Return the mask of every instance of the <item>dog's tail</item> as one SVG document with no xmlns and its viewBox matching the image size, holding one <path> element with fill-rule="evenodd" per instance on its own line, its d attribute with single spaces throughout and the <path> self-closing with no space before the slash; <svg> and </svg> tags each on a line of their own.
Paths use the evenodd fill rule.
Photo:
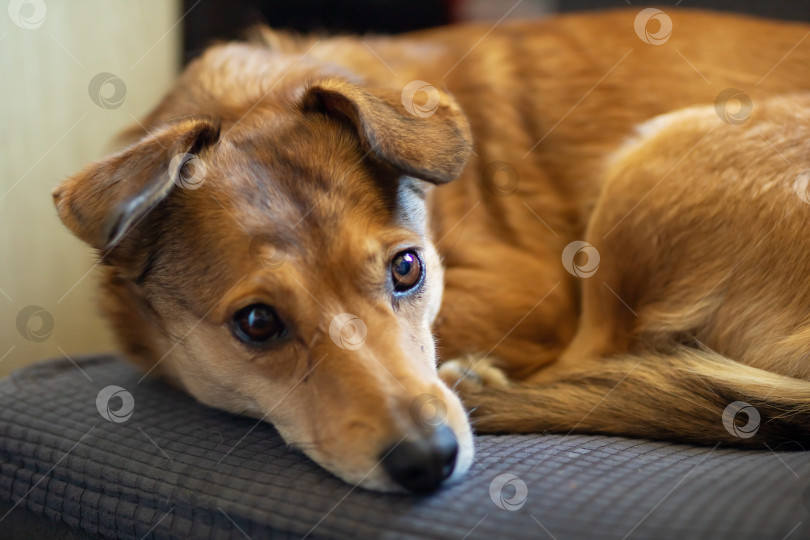
<svg viewBox="0 0 810 540">
<path fill-rule="evenodd" d="M 570 432 L 614 434 L 706 444 L 726 443 L 752 447 L 776 446 L 810 448 L 810 382 L 776 374 L 736 362 L 714 352 L 681 347 L 669 354 L 645 353 L 606 359 L 590 365 L 592 369 L 541 385 L 517 384 L 509 388 L 485 387 L 464 392 L 464 399 L 474 408 L 472 415 L 475 429 L 480 432 Z"/>
</svg>

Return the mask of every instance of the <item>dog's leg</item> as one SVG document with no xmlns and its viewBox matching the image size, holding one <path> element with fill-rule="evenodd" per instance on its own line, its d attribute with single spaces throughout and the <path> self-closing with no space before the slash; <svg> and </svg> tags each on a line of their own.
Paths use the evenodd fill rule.
<svg viewBox="0 0 810 540">
<path fill-rule="evenodd" d="M 590 369 L 568 374 L 549 384 L 541 385 L 514 383 L 508 385 L 488 384 L 486 378 L 467 375 L 456 387 L 471 414 L 475 430 L 480 433 L 524 432 L 591 433 L 616 434 L 657 439 L 671 439 L 702 444 L 727 443 L 746 446 L 778 445 L 789 442 L 810 443 L 810 382 L 778 375 L 733 361 L 712 352 L 680 347 L 667 355 L 648 353 L 604 359 Z M 447 382 L 451 373 L 446 370 L 442 374 Z M 484 363 L 479 365 L 485 370 L 491 367 Z"/>
<path fill-rule="evenodd" d="M 506 388 L 510 386 L 510 380 L 504 371 L 496 365 L 496 360 L 482 355 L 474 355 L 470 354 L 460 358 L 444 361 L 439 367 L 439 376 L 453 389 L 459 391 L 459 387 L 474 389 L 484 387 Z"/>
</svg>

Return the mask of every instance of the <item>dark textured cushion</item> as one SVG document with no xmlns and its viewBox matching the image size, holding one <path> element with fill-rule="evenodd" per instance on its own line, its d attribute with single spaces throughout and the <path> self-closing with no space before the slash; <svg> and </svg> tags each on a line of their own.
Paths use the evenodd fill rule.
<svg viewBox="0 0 810 540">
<path fill-rule="evenodd" d="M 113 538 L 203 538 L 330 537 L 497 538 L 616 539 L 627 538 L 688 539 L 699 538 L 774 539 L 810 537 L 810 479 L 810 453 L 697 447 L 599 436 L 478 436 L 476 463 L 465 480 L 428 497 L 381 495 L 345 484 L 285 445 L 271 425 L 209 409 L 156 380 L 139 381 L 141 373 L 112 356 L 48 362 L 18 372 L 0 383 L 0 498 L 9 501 L 0 522 L 0 538 L 20 508 L 91 534 Z M 98 393 L 110 384 L 120 386 L 135 396 L 132 417 L 118 423 L 104 419 L 96 406 Z M 522 485 L 526 486 L 525 502 L 521 507 Z"/>
</svg>

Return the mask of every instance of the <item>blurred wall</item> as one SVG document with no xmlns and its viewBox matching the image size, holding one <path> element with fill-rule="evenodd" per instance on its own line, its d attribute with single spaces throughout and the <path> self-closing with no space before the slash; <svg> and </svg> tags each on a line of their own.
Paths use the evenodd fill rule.
<svg viewBox="0 0 810 540">
<path fill-rule="evenodd" d="M 113 136 L 152 108 L 169 86 L 179 68 L 181 45 L 180 0 L 140 0 L 136 2 L 97 0 L 8 0 L 0 4 L 0 222 L 0 376 L 26 364 L 51 357 L 112 349 L 112 339 L 96 308 L 97 275 L 91 250 L 68 233 L 57 217 L 49 193 L 65 177 L 79 170 L 86 162 L 101 158 L 110 150 Z"/>
</svg>

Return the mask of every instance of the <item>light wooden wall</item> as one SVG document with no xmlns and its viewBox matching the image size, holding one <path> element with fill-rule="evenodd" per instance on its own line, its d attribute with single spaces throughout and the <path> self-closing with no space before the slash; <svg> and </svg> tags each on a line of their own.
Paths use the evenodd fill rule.
<svg viewBox="0 0 810 540">
<path fill-rule="evenodd" d="M 49 193 L 61 179 L 109 152 L 111 138 L 153 107 L 177 73 L 180 60 L 181 16 L 179 0 L 150 0 L 128 1 L 90 0 L 8 0 L 0 3 L 0 215 L 0 375 L 41 359 L 113 349 L 111 337 L 96 308 L 96 274 L 91 250 L 71 236 L 57 218 Z M 96 104 L 90 95 L 90 81 L 104 71 L 116 75 L 127 89 L 120 105 L 111 80 L 100 89 L 109 109 Z M 47 324 L 52 316 L 52 329 L 40 327 L 43 319 Z M 40 306 L 45 313 L 30 314 L 37 309 L 27 306 Z"/>
</svg>

